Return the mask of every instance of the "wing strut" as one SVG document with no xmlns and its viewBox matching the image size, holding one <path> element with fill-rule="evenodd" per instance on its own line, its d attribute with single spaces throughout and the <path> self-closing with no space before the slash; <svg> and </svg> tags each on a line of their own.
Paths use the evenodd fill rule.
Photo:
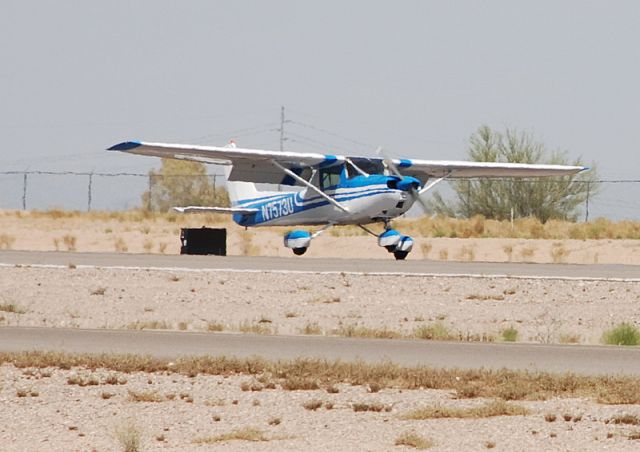
<svg viewBox="0 0 640 452">
<path fill-rule="evenodd" d="M 419 196 L 426 192 L 442 181 L 449 177 L 452 173 L 450 172 L 444 176 L 437 179 L 431 182 L 418 191 L 418 196 Z"/>
<path fill-rule="evenodd" d="M 332 204 L 347 213 L 350 213 L 349 209 L 328 195 L 312 184 L 296 174 L 294 172 L 283 166 L 276 161 L 272 159 L 272 163 L 279 168 L 288 175 L 292 177 L 296 180 L 314 191 L 318 194 L 326 199 Z"/>
</svg>

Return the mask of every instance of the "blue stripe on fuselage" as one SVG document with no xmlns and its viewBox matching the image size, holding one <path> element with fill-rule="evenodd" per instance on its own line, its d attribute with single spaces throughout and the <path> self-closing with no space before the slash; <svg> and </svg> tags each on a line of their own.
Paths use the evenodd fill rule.
<svg viewBox="0 0 640 452">
<path fill-rule="evenodd" d="M 234 221 L 241 226 L 255 226 L 275 220 L 280 218 L 328 205 L 329 201 L 319 196 L 309 199 L 304 199 L 304 204 L 296 203 L 295 197 L 300 193 L 290 193 L 285 197 L 275 200 L 253 205 L 253 208 L 257 208 L 258 212 L 249 215 L 235 214 L 233 216 Z M 332 197 L 337 201 L 343 202 L 377 195 L 397 191 L 384 187 L 360 192 L 345 194 L 339 194 Z"/>
</svg>

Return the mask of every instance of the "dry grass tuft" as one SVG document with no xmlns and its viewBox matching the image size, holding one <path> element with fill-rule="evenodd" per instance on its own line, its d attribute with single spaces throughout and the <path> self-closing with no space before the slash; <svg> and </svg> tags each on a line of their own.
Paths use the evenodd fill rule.
<svg viewBox="0 0 640 452">
<path fill-rule="evenodd" d="M 613 222 L 604 218 L 600 218 L 588 223 L 577 223 L 566 221 L 551 220 L 543 224 L 535 218 L 522 218 L 514 221 L 513 226 L 509 220 L 499 221 L 486 219 L 480 215 L 469 219 L 458 219 L 438 216 L 433 218 L 429 217 L 423 217 L 417 220 L 407 219 L 397 220 L 398 228 L 413 236 L 422 237 L 443 237 L 482 238 L 486 237 L 505 238 L 538 239 L 576 239 L 580 240 L 591 239 L 640 239 L 640 222 L 626 221 Z"/>
<path fill-rule="evenodd" d="M 247 256 L 257 256 L 261 254 L 261 250 L 260 246 L 254 244 L 252 240 L 253 238 L 253 233 L 247 230 L 242 230 L 239 235 L 241 243 L 240 242 L 241 250 L 241 254 Z"/>
<path fill-rule="evenodd" d="M 81 387 L 90 386 L 95 386 L 100 384 L 99 380 L 96 376 L 92 375 L 85 376 L 81 375 L 72 375 L 68 377 L 67 382 L 68 385 L 77 385 Z"/>
<path fill-rule="evenodd" d="M 421 325 L 415 328 L 412 335 L 413 338 L 428 340 L 456 340 L 457 336 L 451 333 L 445 324 L 439 321 L 429 325 Z"/>
<path fill-rule="evenodd" d="M 469 261 L 474 261 L 475 259 L 475 250 L 473 247 L 469 246 L 462 246 L 457 257 L 458 260 Z"/>
<path fill-rule="evenodd" d="M 396 446 L 404 446 L 416 448 L 421 450 L 431 448 L 436 444 L 430 439 L 422 436 L 414 432 L 405 432 L 396 438 L 395 443 Z"/>
<path fill-rule="evenodd" d="M 248 321 L 244 321 L 239 325 L 238 330 L 243 333 L 261 334 L 266 335 L 271 335 L 277 332 L 268 325 L 264 323 L 260 323 L 254 324 Z"/>
<path fill-rule="evenodd" d="M 610 419 L 609 423 L 617 424 L 634 425 L 640 425 L 640 420 L 638 416 L 627 414 L 623 414 L 625 415 L 617 415 Z"/>
<path fill-rule="evenodd" d="M 261 358 L 246 358 L 202 356 L 178 358 L 175 362 L 148 356 L 105 354 L 96 355 L 30 351 L 17 353 L 0 352 L 0 364 L 12 364 L 18 368 L 53 369 L 69 369 L 73 368 L 102 369 L 125 373 L 140 372 L 167 372 L 191 376 L 202 375 L 250 375 L 259 378 L 266 376 L 289 390 L 313 390 L 338 384 L 365 385 L 377 384 L 382 388 L 413 389 L 422 388 L 451 390 L 462 393 L 473 387 L 471 392 L 474 397 L 502 398 L 512 400 L 543 400 L 553 397 L 594 397 L 601 403 L 612 404 L 640 404 L 637 379 L 623 376 L 584 376 L 572 374 L 501 370 L 490 370 L 436 369 L 423 366 L 405 367 L 390 363 L 369 364 L 362 362 L 345 362 L 314 359 L 298 359 L 286 361 L 268 361 Z"/>
<path fill-rule="evenodd" d="M 136 452 L 140 451 L 141 443 L 141 434 L 140 430 L 133 420 L 127 420 L 115 428 L 115 435 L 122 448 L 123 452 Z"/>
<path fill-rule="evenodd" d="M 70 251 L 74 251 L 76 250 L 76 246 L 77 238 L 73 235 L 69 234 L 65 234 L 62 238 L 63 243 L 69 252 Z"/>
<path fill-rule="evenodd" d="M 320 326 L 316 322 L 312 323 L 308 322 L 304 327 L 299 329 L 300 334 L 311 335 L 320 335 L 322 334 L 322 330 Z"/>
<path fill-rule="evenodd" d="M 300 376 L 288 375 L 282 383 L 282 388 L 286 390 L 316 390 L 320 388 L 320 386 L 317 379 L 312 377 L 306 376 Z"/>
<path fill-rule="evenodd" d="M 386 405 L 379 403 L 354 403 L 352 406 L 354 412 L 365 412 L 369 411 L 374 412 L 383 412 L 381 411 L 390 412 L 392 409 L 392 405 Z"/>
<path fill-rule="evenodd" d="M 206 330 L 210 332 L 220 332 L 224 330 L 224 324 L 214 321 L 209 321 L 206 326 Z"/>
<path fill-rule="evenodd" d="M 156 391 L 135 391 L 129 390 L 128 392 L 129 396 L 129 400 L 135 402 L 149 402 L 154 403 L 163 402 L 167 400 L 167 398 Z"/>
<path fill-rule="evenodd" d="M 505 300 L 505 296 L 501 294 L 479 295 L 481 294 L 471 294 L 466 297 L 466 300 L 471 300 L 486 301 L 490 300 L 497 301 L 503 301 Z"/>
<path fill-rule="evenodd" d="M 325 403 L 321 400 L 317 399 L 313 399 L 303 403 L 302 406 L 306 409 L 311 411 L 315 411 L 321 407 L 322 407 L 323 403 Z"/>
<path fill-rule="evenodd" d="M 382 328 L 372 328 L 364 326 L 352 325 L 344 325 L 333 331 L 335 335 L 346 337 L 371 338 L 390 339 L 395 339 L 400 338 L 404 335 L 396 331 L 391 330 L 386 327 Z"/>
<path fill-rule="evenodd" d="M 418 409 L 412 411 L 403 415 L 401 419 L 414 420 L 420 420 L 446 418 L 483 418 L 499 416 L 524 416 L 530 413 L 528 410 L 521 406 L 508 403 L 502 400 L 496 400 L 477 407 L 469 408 L 464 408 L 444 407 L 440 405 Z"/>
<path fill-rule="evenodd" d="M 122 237 L 116 237 L 114 240 L 114 248 L 116 252 L 121 252 L 123 253 L 128 251 L 128 247 L 125 241 Z"/>
<path fill-rule="evenodd" d="M 553 243 L 550 253 L 551 253 L 552 261 L 555 263 L 564 263 L 567 257 L 570 253 L 566 249 L 562 243 L 558 242 Z"/>
<path fill-rule="evenodd" d="M 636 431 L 638 430 L 630 432 L 627 434 L 627 438 L 630 440 L 640 440 L 640 431 Z"/>
<path fill-rule="evenodd" d="M 147 329 L 158 330 L 171 329 L 171 325 L 164 321 L 138 321 L 127 324 L 125 328 L 128 329 L 140 330 Z"/>
<path fill-rule="evenodd" d="M 27 312 L 27 310 L 14 303 L 1 303 L 0 306 L 0 311 L 5 312 L 17 314 L 23 314 Z"/>
<path fill-rule="evenodd" d="M 192 443 L 199 444 L 212 444 L 216 443 L 236 440 L 257 442 L 260 441 L 268 441 L 271 439 L 262 430 L 251 427 L 247 427 L 245 428 L 235 429 L 230 432 L 218 435 L 196 439 Z"/>
<path fill-rule="evenodd" d="M 98 287 L 90 292 L 91 295 L 101 295 L 99 296 L 105 295 L 107 288 L 105 287 Z"/>
<path fill-rule="evenodd" d="M 432 244 L 428 243 L 422 243 L 420 246 L 421 252 L 422 250 L 423 259 L 427 259 L 427 258 L 433 247 Z"/>
<path fill-rule="evenodd" d="M 559 344 L 579 344 L 581 341 L 581 336 L 578 334 L 572 333 L 568 333 L 566 334 L 560 334 L 558 340 Z"/>
<path fill-rule="evenodd" d="M 15 241 L 15 237 L 5 233 L 1 233 L 3 234 L 0 234 L 0 249 L 11 249 Z"/>
</svg>

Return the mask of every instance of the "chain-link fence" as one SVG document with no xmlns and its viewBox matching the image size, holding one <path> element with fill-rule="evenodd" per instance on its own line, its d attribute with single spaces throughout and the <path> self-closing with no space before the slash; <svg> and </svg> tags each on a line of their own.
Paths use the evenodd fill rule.
<svg viewBox="0 0 640 452">
<path fill-rule="evenodd" d="M 59 208 L 69 210 L 125 210 L 135 208 L 152 209 L 151 201 L 142 194 L 152 191 L 153 186 L 163 177 L 191 178 L 195 176 L 189 175 L 165 176 L 136 173 L 64 172 L 35 171 L 9 171 L 0 173 L 0 209 L 44 209 Z M 640 180 L 596 180 L 588 183 L 600 185 L 595 196 L 587 196 L 580 215 L 583 220 L 604 217 L 615 220 L 622 219 L 640 220 Z M 224 186 L 224 176 L 220 174 L 209 174 L 205 176 L 211 186 L 214 200 L 219 189 Z M 439 186 L 445 198 L 453 193 L 451 186 L 446 184 Z M 532 180 L 511 179 L 512 183 L 531 183 Z"/>
<path fill-rule="evenodd" d="M 87 172 L 12 171 L 8 172 L 0 172 L 0 209 L 44 209 L 59 208 L 69 210 L 125 210 L 135 208 L 153 209 L 152 197 L 143 195 L 153 192 L 154 187 L 164 177 L 189 179 L 195 177 L 205 177 L 210 187 L 211 200 L 202 200 L 214 202 L 220 188 L 223 176 L 219 174 L 197 175 L 178 175 L 166 176 L 135 173 L 109 173 Z"/>
</svg>

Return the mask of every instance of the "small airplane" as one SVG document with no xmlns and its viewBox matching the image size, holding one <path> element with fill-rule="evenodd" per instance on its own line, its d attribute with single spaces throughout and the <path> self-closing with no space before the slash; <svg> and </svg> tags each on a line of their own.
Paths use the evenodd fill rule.
<svg viewBox="0 0 640 452">
<path fill-rule="evenodd" d="M 297 255 L 304 254 L 314 239 L 331 227 L 341 225 L 356 225 L 377 238 L 378 244 L 399 260 L 405 259 L 413 247 L 413 239 L 391 228 L 391 220 L 405 214 L 416 202 L 423 203 L 421 196 L 446 178 L 567 176 L 583 171 L 588 167 L 559 165 L 396 159 L 311 153 L 291 152 L 238 148 L 233 141 L 222 147 L 127 141 L 112 146 L 107 150 L 150 156 L 179 159 L 226 166 L 225 172 L 231 207 L 209 207 L 191 206 L 174 208 L 180 212 L 215 212 L 232 214 L 234 222 L 245 227 L 272 226 L 324 226 L 314 233 L 298 229 L 285 233 L 283 244 Z M 303 187 L 301 191 L 263 191 L 256 188 L 256 183 L 274 184 Z M 384 223 L 384 232 L 378 235 L 366 226 L 373 223 Z"/>
</svg>

